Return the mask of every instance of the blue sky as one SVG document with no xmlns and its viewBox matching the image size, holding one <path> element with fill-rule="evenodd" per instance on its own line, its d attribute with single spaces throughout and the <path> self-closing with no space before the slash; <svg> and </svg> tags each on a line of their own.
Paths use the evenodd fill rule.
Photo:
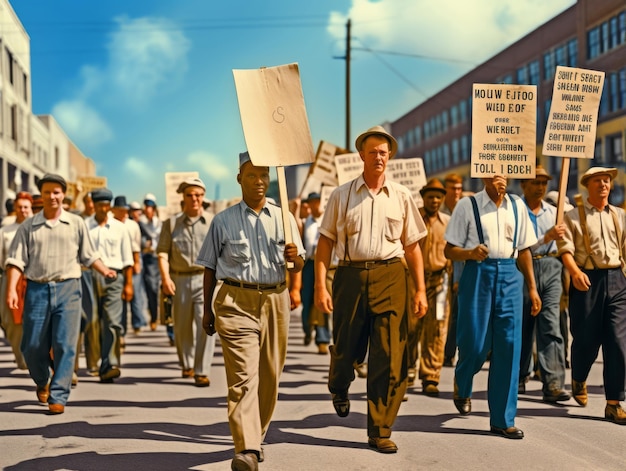
<svg viewBox="0 0 626 471">
<path fill-rule="evenodd" d="M 33 113 L 53 114 L 79 148 L 96 162 L 98 175 L 106 177 L 114 194 L 125 194 L 131 200 L 141 200 L 146 192 L 153 192 L 161 204 L 165 204 L 164 173 L 170 171 L 198 171 L 207 185 L 207 198 L 229 199 L 241 195 L 236 180 L 238 153 L 245 149 L 232 71 L 298 62 L 314 148 L 323 140 L 342 146 L 345 142 L 345 61 L 337 58 L 345 55 L 346 19 L 352 18 L 351 140 L 363 130 L 385 121 L 393 121 L 477 65 L 571 5 L 576 0 L 317 0 L 309 3 L 284 0 L 251 1 L 175 0 L 108 0 L 104 2 L 57 0 L 14 0 L 10 2 L 31 38 L 31 64 Z"/>
</svg>

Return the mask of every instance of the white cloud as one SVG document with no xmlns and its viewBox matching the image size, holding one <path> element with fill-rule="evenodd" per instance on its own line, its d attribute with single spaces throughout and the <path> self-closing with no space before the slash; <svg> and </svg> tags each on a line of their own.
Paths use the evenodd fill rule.
<svg viewBox="0 0 626 471">
<path fill-rule="evenodd" d="M 187 69 L 187 55 L 191 43 L 177 26 L 167 19 L 146 17 L 133 19 L 124 16 L 116 18 L 117 28 L 111 35 L 108 46 L 109 62 L 105 72 L 109 85 L 125 100 L 129 100 L 136 104 L 141 104 L 157 95 L 163 89 L 172 89 L 179 83 Z"/>
<path fill-rule="evenodd" d="M 204 151 L 195 151 L 189 154 L 188 154 L 185 160 L 188 164 L 192 165 L 194 169 L 198 169 L 202 173 L 208 175 L 218 182 L 225 178 L 233 175 L 232 170 L 233 165 L 225 165 L 223 159 Z"/>
<path fill-rule="evenodd" d="M 125 173 L 129 174 L 129 175 L 142 181 L 147 181 L 154 180 L 156 174 L 153 166 L 149 163 L 137 157 L 131 156 L 124 162 L 123 166 Z"/>
<path fill-rule="evenodd" d="M 52 113 L 68 135 L 74 140 L 83 145 L 91 145 L 95 146 L 113 139 L 113 132 L 97 111 L 81 100 L 69 100 L 57 103 L 53 108 Z"/>
<path fill-rule="evenodd" d="M 338 39 L 345 39 L 346 31 L 344 25 L 349 17 L 352 22 L 353 47 L 369 47 L 373 49 L 418 54 L 445 59 L 467 60 L 479 63 L 492 56 L 530 31 L 574 4 L 576 0 L 471 0 L 382 0 L 353 0 L 352 6 L 346 15 L 336 11 L 331 13 L 327 30 L 330 35 Z"/>
</svg>

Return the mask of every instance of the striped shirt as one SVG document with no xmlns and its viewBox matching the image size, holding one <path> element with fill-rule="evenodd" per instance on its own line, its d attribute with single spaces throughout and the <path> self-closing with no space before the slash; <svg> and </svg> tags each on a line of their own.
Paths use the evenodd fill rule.
<svg viewBox="0 0 626 471">
<path fill-rule="evenodd" d="M 530 208 L 527 208 L 528 212 L 535 234 L 538 239 L 537 243 L 530 247 L 533 255 L 546 255 L 550 253 L 556 253 L 557 249 L 556 242 L 553 240 L 547 243 L 544 241 L 546 233 L 552 229 L 556 222 L 556 208 L 542 200 L 541 204 L 541 208 L 536 215 Z M 525 198 L 522 199 L 526 202 Z"/>
<path fill-rule="evenodd" d="M 57 281 L 81 277 L 81 265 L 90 266 L 101 257 L 91 239 L 83 219 L 79 216 L 63 210 L 58 220 L 54 222 L 46 220 L 42 211 L 22 223 L 18 229 L 9 251 L 5 266 L 12 265 L 24 272 L 27 279 L 40 282 Z"/>
<path fill-rule="evenodd" d="M 114 270 L 120 270 L 134 264 L 130 234 L 125 224 L 117 220 L 112 217 L 108 217 L 106 223 L 100 225 L 93 215 L 85 219 L 85 223 L 89 230 L 89 234 L 101 256 L 104 264 L 108 267 Z"/>
<path fill-rule="evenodd" d="M 214 217 L 196 262 L 197 264 L 216 271 L 217 280 L 227 278 L 250 283 L 275 284 L 285 281 L 286 270 L 284 258 L 285 239 L 283 230 L 281 208 L 267 202 L 258 215 L 245 202 L 241 202 L 219 213 Z M 294 217 L 290 214 L 291 231 L 300 256 L 304 258 L 305 253 Z"/>
</svg>

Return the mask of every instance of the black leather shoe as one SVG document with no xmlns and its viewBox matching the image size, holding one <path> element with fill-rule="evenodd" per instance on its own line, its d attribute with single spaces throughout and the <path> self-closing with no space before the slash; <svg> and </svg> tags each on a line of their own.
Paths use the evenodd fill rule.
<svg viewBox="0 0 626 471">
<path fill-rule="evenodd" d="M 471 399 L 469 398 L 456 398 L 453 400 L 455 406 L 460 414 L 464 416 L 469 415 L 471 412 Z"/>
<path fill-rule="evenodd" d="M 502 436 L 508 439 L 524 439 L 524 434 L 522 430 L 516 427 L 512 426 L 505 429 L 499 428 L 491 425 L 490 431 L 491 433 Z"/>
<path fill-rule="evenodd" d="M 548 403 L 552 403 L 568 401 L 571 397 L 569 393 L 562 389 L 555 388 L 548 391 L 549 392 L 544 392 L 543 397 L 543 401 Z"/>
<path fill-rule="evenodd" d="M 350 409 L 350 403 L 347 391 L 340 393 L 332 393 L 332 401 L 336 412 L 339 417 L 344 417 L 348 416 Z"/>
</svg>

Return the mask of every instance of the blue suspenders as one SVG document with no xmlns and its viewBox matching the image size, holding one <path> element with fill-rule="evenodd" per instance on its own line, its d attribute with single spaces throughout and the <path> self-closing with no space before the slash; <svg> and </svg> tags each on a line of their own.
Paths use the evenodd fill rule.
<svg viewBox="0 0 626 471">
<path fill-rule="evenodd" d="M 484 236 L 479 214 L 476 198 L 474 196 L 470 196 L 474 214 L 475 222 L 478 234 L 479 242 L 484 245 Z M 515 253 L 517 245 L 518 227 L 518 210 L 517 205 L 514 199 L 513 195 L 509 195 L 512 205 L 514 216 L 515 222 L 515 226 L 513 242 L 513 252 L 512 257 Z"/>
</svg>

